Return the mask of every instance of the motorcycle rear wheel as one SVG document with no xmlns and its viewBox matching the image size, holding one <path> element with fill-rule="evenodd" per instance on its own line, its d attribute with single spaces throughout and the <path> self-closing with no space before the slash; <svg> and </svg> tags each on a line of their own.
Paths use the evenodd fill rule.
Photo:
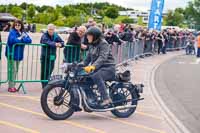
<svg viewBox="0 0 200 133">
<path fill-rule="evenodd" d="M 113 102 L 122 100 L 125 101 L 129 99 L 136 99 L 138 98 L 137 93 L 133 90 L 129 89 L 131 88 L 126 88 L 122 87 L 124 88 L 117 88 L 113 91 L 111 93 L 111 98 Z M 112 110 L 111 113 L 115 116 L 119 118 L 127 118 L 129 117 L 135 112 L 138 102 L 137 100 L 132 100 L 128 102 L 122 102 L 114 104 L 114 106 L 123 106 L 130 105 L 134 105 L 136 106 L 131 108 L 120 110 Z"/>
</svg>

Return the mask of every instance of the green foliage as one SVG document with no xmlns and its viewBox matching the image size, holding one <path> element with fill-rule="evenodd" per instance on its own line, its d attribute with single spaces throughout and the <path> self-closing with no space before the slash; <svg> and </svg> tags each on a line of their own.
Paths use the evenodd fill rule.
<svg viewBox="0 0 200 133">
<path fill-rule="evenodd" d="M 176 11 L 169 10 L 167 14 L 166 21 L 166 25 L 173 26 L 178 26 L 183 23 L 184 19 L 184 16 L 181 10 L 174 10 Z"/>
<path fill-rule="evenodd" d="M 108 25 L 108 27 L 112 27 L 113 25 L 113 20 L 110 18 L 106 16 L 105 16 L 102 21 L 103 21 L 104 24 Z"/>
<path fill-rule="evenodd" d="M 181 8 L 176 8 L 173 12 L 172 10 L 168 11 L 166 18 L 164 20 L 166 25 L 176 26 L 185 27 L 197 27 L 194 25 L 200 25 L 200 0 L 192 0 L 194 1 L 190 1 L 185 9 Z"/>
<path fill-rule="evenodd" d="M 30 23 L 38 23 L 46 25 L 50 23 L 53 23 L 58 26 L 70 26 L 80 25 L 81 23 L 85 23 L 89 17 L 93 17 L 97 22 L 103 22 L 110 27 L 111 26 L 115 23 L 122 23 L 120 22 L 128 23 L 132 23 L 133 21 L 126 16 L 119 16 L 118 11 L 123 10 L 128 10 L 128 9 L 117 5 L 111 4 L 107 2 L 103 3 L 79 3 L 75 5 L 63 5 L 65 6 L 56 5 L 56 7 L 49 6 L 43 5 L 44 6 L 39 6 L 31 4 L 28 4 L 24 2 L 23 3 L 19 5 L 13 4 L 4 5 L 0 5 L 0 12 L 6 12 L 6 11 L 10 13 L 19 19 L 20 19 L 25 15 L 27 15 L 26 20 Z M 96 14 L 91 14 L 92 9 L 96 11 Z M 102 16 L 102 19 L 98 18 L 98 16 Z"/>
<path fill-rule="evenodd" d="M 67 17 L 65 21 L 65 25 L 70 27 L 77 26 L 81 25 L 81 20 L 80 16 L 70 16 L 68 17 Z"/>
<path fill-rule="evenodd" d="M 73 8 L 73 7 L 66 5 L 68 6 L 64 6 L 61 11 L 64 16 L 66 17 L 78 15 L 81 13 L 81 10 Z"/>
<path fill-rule="evenodd" d="M 116 8 L 112 7 L 108 7 L 105 12 L 105 15 L 110 18 L 114 19 L 118 17 L 119 15 L 118 10 Z"/>
<path fill-rule="evenodd" d="M 53 22 L 53 23 L 58 26 L 64 26 L 65 24 L 64 20 L 65 21 L 66 20 L 59 19 Z"/>
<path fill-rule="evenodd" d="M 139 17 L 137 23 L 139 25 L 143 25 L 143 22 L 142 17 Z"/>
<path fill-rule="evenodd" d="M 36 24 L 36 32 L 40 32 L 41 29 L 47 29 L 47 25 L 41 24 Z"/>
<path fill-rule="evenodd" d="M 26 10 L 26 9 L 28 5 L 28 4 L 24 2 L 19 6 L 24 10 Z"/>
<path fill-rule="evenodd" d="M 189 25 L 190 23 L 191 25 L 191 21 L 192 19 L 192 24 L 196 25 L 200 25 L 200 0 L 196 0 L 189 2 L 188 5 L 185 10 L 185 17 Z"/>
<path fill-rule="evenodd" d="M 20 19 L 22 19 L 22 17 L 24 13 L 22 8 L 15 6 L 10 10 L 10 12 L 11 14 L 16 17 Z"/>
<path fill-rule="evenodd" d="M 27 12 L 28 18 L 32 19 L 35 15 L 35 7 L 33 6 L 29 6 Z"/>
<path fill-rule="evenodd" d="M 117 24 L 122 23 L 134 23 L 133 19 L 131 19 L 127 16 L 118 16 L 113 22 Z"/>
<path fill-rule="evenodd" d="M 165 26 L 167 26 L 167 17 L 163 17 L 162 25 Z"/>
<path fill-rule="evenodd" d="M 6 12 L 6 7 L 5 6 L 1 6 L 0 4 L 0 12 Z"/>
<path fill-rule="evenodd" d="M 126 18 L 122 20 L 122 23 L 130 24 L 134 23 L 134 20 L 130 18 Z"/>
</svg>

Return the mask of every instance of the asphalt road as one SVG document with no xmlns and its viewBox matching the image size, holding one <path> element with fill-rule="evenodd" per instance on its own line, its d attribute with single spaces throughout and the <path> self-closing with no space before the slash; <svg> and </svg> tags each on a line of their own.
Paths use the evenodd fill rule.
<svg viewBox="0 0 200 133">
<path fill-rule="evenodd" d="M 156 87 L 159 93 L 159 94 L 167 106 L 175 115 L 191 132 L 192 133 L 199 133 L 200 131 L 200 121 L 199 123 L 200 115 L 200 103 L 199 105 L 200 99 L 200 60 L 193 56 L 190 56 L 182 55 L 168 61 L 160 66 L 157 71 L 155 77 Z"/>
</svg>

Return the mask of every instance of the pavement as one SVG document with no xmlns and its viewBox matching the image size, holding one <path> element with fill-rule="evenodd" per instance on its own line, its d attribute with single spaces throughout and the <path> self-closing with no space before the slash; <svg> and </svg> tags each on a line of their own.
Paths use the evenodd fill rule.
<svg viewBox="0 0 200 133">
<path fill-rule="evenodd" d="M 45 115 L 42 110 L 40 104 L 40 96 L 42 91 L 40 83 L 24 83 L 28 93 L 24 95 L 22 91 L 17 93 L 13 94 L 7 92 L 7 84 L 1 84 L 0 93 L 0 132 L 13 133 L 22 133 L 26 132 L 31 133 L 53 133 L 57 132 L 62 133 L 90 133 L 94 132 L 99 133 L 129 133 L 133 132 L 138 133 L 177 133 L 174 129 L 169 123 L 165 114 L 157 101 L 154 96 L 152 92 L 150 81 L 151 73 L 157 65 L 159 65 L 170 59 L 178 56 L 184 53 L 181 51 L 177 51 L 175 52 L 170 52 L 166 55 L 158 55 L 149 57 L 136 61 L 132 61 L 128 67 L 120 69 L 127 69 L 131 70 L 132 74 L 132 81 L 134 84 L 141 83 L 145 84 L 144 92 L 142 96 L 145 100 L 140 101 L 135 114 L 128 118 L 124 119 L 120 119 L 113 116 L 110 112 L 102 113 L 90 113 L 80 112 L 76 113 L 68 119 L 63 121 L 56 121 L 52 120 Z M 3 59 L 1 62 L 3 74 L 2 72 L 1 75 L 4 79 L 6 76 L 6 60 Z M 33 34 L 32 37 L 36 44 L 38 42 L 38 38 L 42 34 Z M 23 64 L 30 64 L 26 59 Z M 37 73 L 34 69 L 33 73 Z M 7 39 L 4 36 L 3 39 Z"/>
<path fill-rule="evenodd" d="M 200 125 L 199 121 L 200 117 L 200 103 L 199 105 L 200 97 L 199 98 L 200 91 L 199 87 L 200 79 L 200 59 L 198 59 L 194 56 L 190 56 L 182 55 L 167 61 L 158 68 L 155 75 L 156 87 L 159 94 L 162 99 L 165 103 L 166 105 L 171 111 L 184 125 L 191 133 L 199 133 L 200 131 Z"/>
</svg>

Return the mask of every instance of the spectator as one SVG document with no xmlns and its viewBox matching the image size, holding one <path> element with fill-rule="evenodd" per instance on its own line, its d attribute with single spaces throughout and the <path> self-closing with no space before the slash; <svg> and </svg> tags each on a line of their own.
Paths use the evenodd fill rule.
<svg viewBox="0 0 200 133">
<path fill-rule="evenodd" d="M 163 49 L 162 50 L 163 54 L 166 54 L 166 49 L 168 46 L 169 39 L 168 35 L 166 31 L 164 31 L 163 34 L 163 40 L 164 38 L 163 45 Z"/>
<path fill-rule="evenodd" d="M 31 32 L 31 24 L 29 22 L 28 27 L 28 32 Z"/>
<path fill-rule="evenodd" d="M 152 44 L 151 35 L 149 31 L 147 31 L 146 34 L 145 39 L 144 52 L 146 53 L 151 52 L 152 48 Z"/>
<path fill-rule="evenodd" d="M 81 41 L 84 36 L 86 31 L 86 27 L 85 26 L 82 26 L 78 27 L 78 29 L 70 34 L 69 39 L 68 37 L 67 45 L 71 45 L 75 47 L 65 47 L 64 50 L 64 58 L 65 56 L 64 62 L 70 63 L 75 61 L 79 62 L 80 60 L 80 51 L 81 49 L 79 48 L 86 49 L 87 47 L 87 46 L 81 43 Z"/>
<path fill-rule="evenodd" d="M 42 46 L 41 53 L 41 80 L 49 80 L 50 76 L 51 75 L 53 71 L 56 58 L 56 49 L 58 48 L 62 48 L 64 46 L 64 42 L 60 37 L 60 36 L 55 33 L 55 28 L 56 28 L 53 24 L 49 24 L 47 27 L 47 32 L 44 33 L 41 38 L 40 43 L 42 44 L 46 44 L 46 46 Z M 42 82 L 42 88 L 44 88 L 48 83 L 46 82 Z"/>
<path fill-rule="evenodd" d="M 86 28 L 89 29 L 91 27 L 96 26 L 96 23 L 93 18 L 89 18 L 88 21 L 87 25 L 86 23 Z"/>
<path fill-rule="evenodd" d="M 116 44 L 121 45 L 122 41 L 123 42 L 116 34 L 111 31 L 108 31 L 105 35 L 105 39 L 108 43 L 112 45 L 114 43 L 118 43 Z"/>
<path fill-rule="evenodd" d="M 131 30 L 132 29 L 126 28 L 125 29 L 123 33 L 121 33 L 120 38 L 124 41 L 133 42 L 133 34 Z"/>
<path fill-rule="evenodd" d="M 2 43 L 1 36 L 1 32 L 0 35 L 0 61 L 1 61 L 2 49 Z M 1 72 L 1 67 L 0 70 Z M 1 64 L 0 63 L 0 65 L 1 65 Z M 0 74 L 0 76 L 1 76 L 1 75 Z"/>
<path fill-rule="evenodd" d="M 173 30 L 171 29 L 170 28 L 169 35 L 169 48 L 174 48 L 174 46 L 175 34 Z"/>
<path fill-rule="evenodd" d="M 1 36 L 1 32 L 0 35 L 0 83 L 2 78 L 1 75 L 2 77 L 2 67 L 1 56 L 2 52 L 1 54 L 2 50 L 2 45 Z M 1 86 L 1 82 L 0 84 Z"/>
<path fill-rule="evenodd" d="M 10 30 L 11 25 L 12 24 L 8 23 L 4 26 L 3 31 L 5 32 L 9 32 Z"/>
<path fill-rule="evenodd" d="M 197 49 L 198 47 L 197 52 L 197 56 L 199 59 L 200 55 L 200 32 L 198 32 L 197 41 Z"/>
<path fill-rule="evenodd" d="M 88 21 L 89 22 L 85 25 L 86 29 L 90 29 L 88 28 L 92 27 L 96 26 L 96 23 L 93 18 L 89 18 Z M 85 50 L 88 50 L 89 47 L 87 46 L 89 45 L 88 40 L 86 36 L 86 35 L 83 37 L 82 38 L 83 42 L 82 40 L 83 44 L 82 42 L 83 45 L 82 46 L 86 45 L 84 46 L 87 47 Z"/>
<path fill-rule="evenodd" d="M 159 55 L 162 49 L 163 49 L 163 45 L 164 39 L 162 32 L 159 32 L 159 33 L 156 38 L 158 43 L 158 53 Z"/>
<path fill-rule="evenodd" d="M 26 32 L 30 32 L 28 30 L 28 23 L 25 22 L 24 24 L 24 28 Z"/>
<path fill-rule="evenodd" d="M 2 52 L 2 46 L 1 33 L 0 34 L 0 81 L 1 83 L 2 75 L 2 64 L 1 60 Z"/>
<path fill-rule="evenodd" d="M 188 37 L 187 40 L 188 38 L 187 43 L 186 50 L 186 54 L 192 54 L 190 53 L 194 51 L 195 52 L 195 45 L 194 47 L 195 41 L 195 37 L 192 32 L 191 32 Z M 196 54 L 197 53 L 195 53 L 195 54 Z"/>
<path fill-rule="evenodd" d="M 21 43 L 31 43 L 32 41 L 28 34 L 24 31 L 24 26 L 21 20 L 16 20 L 13 24 L 12 28 L 9 34 L 7 43 L 6 48 L 6 53 L 5 53 L 12 71 L 11 74 L 11 81 L 9 81 L 9 86 L 8 91 L 11 92 L 15 92 L 18 90 L 15 87 L 15 82 L 13 82 L 16 78 L 18 72 L 20 61 L 24 60 L 23 59 L 25 45 L 21 45 L 15 46 L 16 45 L 14 44 Z M 13 47 L 15 45 L 13 53 L 12 54 Z M 13 55 L 12 57 L 10 56 Z"/>
<path fill-rule="evenodd" d="M 35 33 L 36 31 L 36 24 L 34 24 L 36 23 L 32 24 L 31 29 L 32 31 L 31 32 Z"/>
</svg>

